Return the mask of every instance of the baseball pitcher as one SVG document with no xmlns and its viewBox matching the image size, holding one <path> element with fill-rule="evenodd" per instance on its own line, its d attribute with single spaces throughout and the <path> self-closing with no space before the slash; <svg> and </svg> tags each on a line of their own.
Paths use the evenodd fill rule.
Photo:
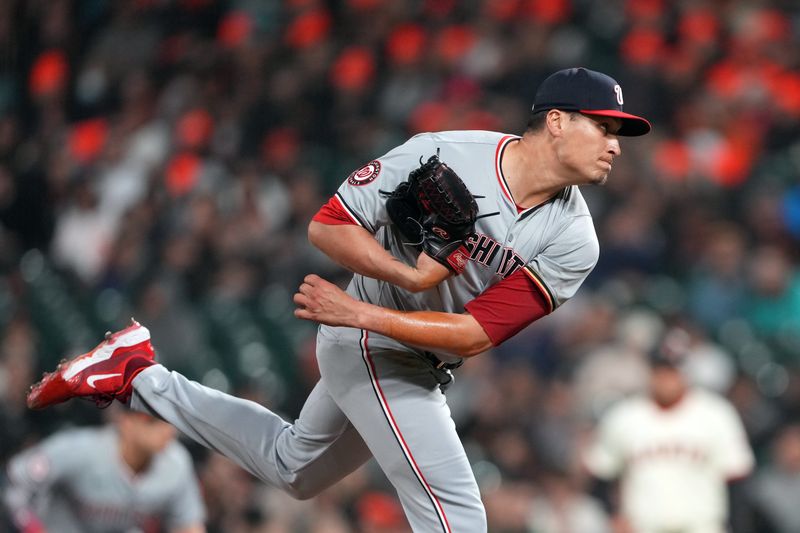
<svg viewBox="0 0 800 533">
<path fill-rule="evenodd" d="M 210 390 L 154 363 L 148 330 L 136 323 L 114 335 L 91 352 L 64 365 L 33 388 L 28 400 L 31 407 L 43 407 L 76 396 L 130 400 L 134 409 L 157 414 L 199 442 L 229 456 L 258 477 L 300 498 L 312 497 L 374 456 L 395 488 L 414 532 L 482 532 L 488 527 L 478 488 L 442 393 L 461 361 L 499 344 L 570 299 L 595 265 L 599 251 L 592 219 L 578 186 L 604 183 L 620 150 L 619 136 L 645 135 L 651 127 L 646 120 L 622 111 L 623 92 L 615 80 L 598 72 L 579 68 L 560 71 L 547 78 L 537 91 L 528 128 L 521 136 L 485 131 L 458 131 L 421 134 L 354 171 L 309 225 L 310 242 L 355 274 L 346 291 L 310 274 L 295 296 L 298 318 L 321 322 L 316 346 L 321 377 L 294 424 L 283 420 L 261 406 Z"/>
</svg>

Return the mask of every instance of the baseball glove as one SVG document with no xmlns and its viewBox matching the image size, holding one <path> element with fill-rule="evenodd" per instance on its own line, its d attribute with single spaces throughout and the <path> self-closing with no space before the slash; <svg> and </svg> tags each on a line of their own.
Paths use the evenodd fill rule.
<svg viewBox="0 0 800 533">
<path fill-rule="evenodd" d="M 437 261 L 457 274 L 463 273 L 470 255 L 464 241 L 473 233 L 478 211 L 476 200 L 456 172 L 440 161 L 437 155 L 433 155 L 418 168 L 410 173 L 407 181 L 400 183 L 394 191 L 384 193 L 387 197 L 386 207 L 389 217 L 405 238 Z"/>
</svg>

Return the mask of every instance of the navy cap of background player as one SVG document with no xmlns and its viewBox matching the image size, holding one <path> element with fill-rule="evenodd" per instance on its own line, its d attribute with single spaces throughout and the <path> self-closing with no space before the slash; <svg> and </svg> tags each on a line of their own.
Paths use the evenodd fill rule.
<svg viewBox="0 0 800 533">
<path fill-rule="evenodd" d="M 649 362 L 652 368 L 669 368 L 680 370 L 685 363 L 691 347 L 691 336 L 687 331 L 679 327 L 674 327 L 666 331 L 649 355 Z"/>
<path fill-rule="evenodd" d="M 683 357 L 662 353 L 657 351 L 653 351 L 649 355 L 648 359 L 649 363 L 652 368 L 666 368 L 678 370 L 680 369 L 683 363 Z"/>
<path fill-rule="evenodd" d="M 552 109 L 556 109 L 619 118 L 623 123 L 616 135 L 627 136 L 639 136 L 648 133 L 651 128 L 650 122 L 641 117 L 623 112 L 623 98 L 621 86 L 612 78 L 602 73 L 582 68 L 572 68 L 559 71 L 546 78 L 539 87 L 535 97 L 532 112 L 536 113 Z"/>
</svg>

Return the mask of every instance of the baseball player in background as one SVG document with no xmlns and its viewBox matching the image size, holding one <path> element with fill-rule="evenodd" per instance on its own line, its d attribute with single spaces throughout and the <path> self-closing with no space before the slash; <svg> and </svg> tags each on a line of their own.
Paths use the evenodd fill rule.
<svg viewBox="0 0 800 533">
<path fill-rule="evenodd" d="M 57 433 L 12 458 L 8 467 L 8 484 L 4 498 L 15 523 L 23 533 L 153 533 L 164 531 L 175 533 L 204 533 L 205 510 L 189 453 L 175 439 L 175 428 L 146 414 L 120 410 L 115 415 L 114 424 L 96 428 L 71 429 Z"/>
<path fill-rule="evenodd" d="M 594 437 L 584 453 L 584 463 L 592 474 L 603 480 L 621 479 L 618 513 L 622 523 L 635 533 L 720 533 L 727 531 L 728 505 L 727 482 L 748 476 L 755 461 L 741 421 L 732 405 L 723 397 L 708 391 L 690 387 L 680 368 L 682 356 L 688 350 L 689 335 L 683 330 L 671 330 L 665 337 L 663 344 L 651 358 L 651 378 L 649 395 L 632 397 L 618 402 L 601 418 Z"/>
<path fill-rule="evenodd" d="M 599 250 L 592 219 L 578 186 L 604 183 L 620 150 L 619 136 L 640 136 L 651 130 L 648 121 L 623 111 L 623 90 L 610 76 L 580 67 L 557 72 L 543 81 L 536 94 L 528 127 L 521 136 L 485 131 L 457 131 L 420 134 L 352 173 L 309 225 L 310 242 L 355 274 L 346 292 L 315 275 L 308 275 L 295 296 L 298 318 L 321 322 L 317 338 L 317 356 L 321 377 L 293 425 L 263 407 L 202 386 L 154 362 L 148 330 L 136 323 L 112 336 L 91 352 L 61 366 L 31 390 L 28 405 L 37 409 L 76 396 L 128 400 L 134 409 L 156 414 L 199 442 L 230 457 L 258 477 L 300 498 L 310 498 L 374 457 L 395 488 L 412 529 L 419 532 L 486 532 L 486 517 L 475 478 L 449 412 L 443 391 L 461 361 L 496 346 L 570 299 L 597 262 Z M 435 203 L 459 215 L 469 212 L 469 222 L 456 232 L 432 225 L 418 213 L 430 211 Z M 427 190 L 423 178 L 443 179 L 456 173 L 462 186 L 444 180 Z M 414 204 L 416 194 L 424 189 L 433 194 Z M 457 195 L 443 197 L 442 190 L 457 190 Z"/>
</svg>

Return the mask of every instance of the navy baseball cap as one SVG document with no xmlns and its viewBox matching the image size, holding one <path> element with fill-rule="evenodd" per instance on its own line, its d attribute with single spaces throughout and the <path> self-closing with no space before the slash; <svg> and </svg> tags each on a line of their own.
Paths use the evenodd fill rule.
<svg viewBox="0 0 800 533">
<path fill-rule="evenodd" d="M 685 362 L 691 347 L 691 336 L 687 331 L 679 327 L 674 327 L 664 333 L 649 355 L 649 361 L 652 367 L 669 368 L 679 369 Z"/>
<path fill-rule="evenodd" d="M 537 113 L 553 109 L 572 111 L 621 119 L 622 125 L 616 135 L 627 136 L 639 136 L 648 133 L 651 129 L 650 123 L 642 117 L 623 112 L 623 98 L 621 86 L 612 78 L 602 73 L 583 68 L 572 68 L 556 72 L 544 80 L 537 91 L 531 113 Z"/>
</svg>

